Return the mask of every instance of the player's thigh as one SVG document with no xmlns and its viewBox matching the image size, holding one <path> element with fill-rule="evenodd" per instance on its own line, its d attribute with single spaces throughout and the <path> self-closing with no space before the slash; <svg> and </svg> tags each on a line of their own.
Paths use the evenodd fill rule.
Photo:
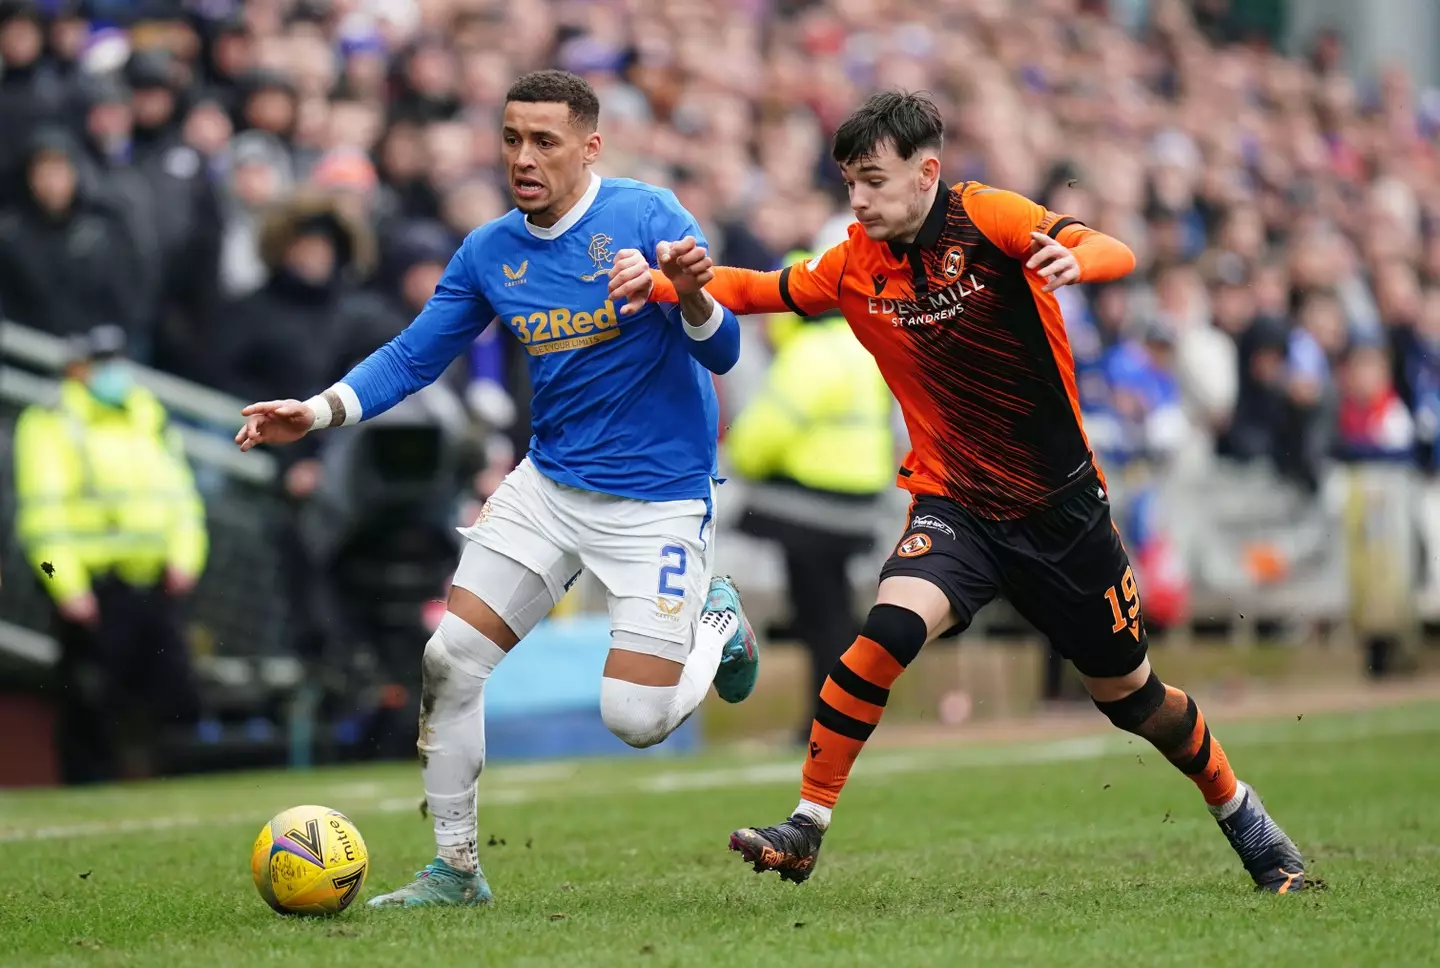
<svg viewBox="0 0 1440 968">
<path fill-rule="evenodd" d="M 559 599 L 551 587 L 556 580 L 560 580 L 563 595 L 564 579 L 557 577 L 572 569 L 571 575 L 578 576 L 578 564 L 560 561 L 546 574 L 471 539 L 463 550 L 454 577 L 447 609 L 507 652 L 530 632 L 553 608 Z"/>
<path fill-rule="evenodd" d="M 1087 680 L 1119 680 L 1119 687 L 1146 662 L 1147 642 L 1139 591 L 1126 550 L 1112 522 L 1108 500 L 1096 484 L 1082 490 L 1057 507 L 1010 526 L 1009 540 L 997 542 L 1004 565 L 1004 592 L 1015 606 Z"/>
<path fill-rule="evenodd" d="M 524 460 L 486 502 L 474 524 L 461 532 L 469 539 L 456 573 L 453 585 L 473 595 L 503 621 L 517 638 L 523 638 L 563 596 L 582 570 L 573 537 L 553 508 L 547 485 L 551 486 Z M 463 607 L 463 599 L 454 605 Z"/>
<path fill-rule="evenodd" d="M 713 550 L 713 518 L 708 504 L 702 500 L 658 502 L 608 500 L 592 513 L 582 540 L 581 562 L 606 587 L 612 633 L 627 633 L 626 640 L 643 639 L 644 646 L 630 644 L 620 651 L 653 655 L 655 659 L 683 663 L 691 649 L 694 627 L 705 604 L 711 575 Z M 617 661 L 632 661 L 623 655 Z"/>
<path fill-rule="evenodd" d="M 942 497 L 921 496 L 912 503 L 902 537 L 881 569 L 877 604 L 892 604 L 914 611 L 926 621 L 929 638 L 960 632 L 969 626 L 978 610 L 995 598 L 999 587 L 998 564 L 972 517 L 954 502 Z"/>
</svg>

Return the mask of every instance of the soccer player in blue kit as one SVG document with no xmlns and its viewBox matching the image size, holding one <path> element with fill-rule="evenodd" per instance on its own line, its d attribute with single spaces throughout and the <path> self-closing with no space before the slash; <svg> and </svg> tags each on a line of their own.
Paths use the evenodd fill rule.
<svg viewBox="0 0 1440 968">
<path fill-rule="evenodd" d="M 627 179 L 602 179 L 589 169 L 601 151 L 596 93 L 583 79 L 557 70 L 521 76 L 507 92 L 501 140 L 515 209 L 472 232 L 452 259 L 431 300 L 408 328 L 315 398 L 253 404 L 236 439 L 242 450 L 372 418 L 430 383 L 496 318 L 527 349 L 532 379 L 534 436 L 528 454 L 487 501 L 467 536 L 444 617 L 425 648 L 418 746 L 427 801 L 435 826 L 438 854 L 409 884 L 369 901 L 372 906 L 468 905 L 492 900 L 477 854 L 476 782 L 484 763 L 483 686 L 497 664 L 550 610 L 584 568 L 607 588 L 612 640 L 601 684 L 601 712 L 608 729 L 634 747 L 658 744 L 693 713 L 713 682 L 721 699 L 736 703 L 751 694 L 758 669 L 758 651 L 733 582 L 712 574 L 718 407 L 710 373 L 726 373 L 739 357 L 739 325 L 733 314 L 702 292 L 709 264 L 699 226 L 670 191 Z M 678 314 L 668 315 L 655 304 L 617 309 L 607 296 L 614 253 L 626 247 L 652 253 L 681 290 Z"/>
</svg>

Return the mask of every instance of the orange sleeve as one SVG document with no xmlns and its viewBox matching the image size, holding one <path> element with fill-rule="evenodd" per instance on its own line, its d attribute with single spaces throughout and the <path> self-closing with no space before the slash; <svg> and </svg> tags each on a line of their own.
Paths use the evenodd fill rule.
<svg viewBox="0 0 1440 968">
<path fill-rule="evenodd" d="M 973 223 L 993 243 L 1012 258 L 1026 261 L 1033 252 L 1032 232 L 1041 232 L 1073 250 L 1080 265 L 1082 282 L 1107 282 L 1124 276 L 1134 268 L 1134 254 L 1122 242 L 1087 227 L 1074 218 L 1055 213 L 1019 194 L 973 183 L 965 189 L 962 196 L 964 206 Z"/>
<path fill-rule="evenodd" d="M 1077 222 L 1067 226 L 1056 236 L 1057 240 L 1071 249 L 1079 264 L 1081 271 L 1081 282 L 1101 283 L 1115 281 L 1129 274 L 1135 268 L 1136 258 L 1131 249 L 1121 241 L 1103 233 L 1089 228 Z"/>
<path fill-rule="evenodd" d="M 718 266 L 714 268 L 714 278 L 704 289 L 713 298 L 738 316 L 759 313 L 783 312 L 787 310 L 778 283 L 781 271 L 765 272 L 730 267 Z M 648 301 L 670 303 L 679 302 L 672 282 L 659 269 L 651 269 L 651 276 L 654 284 Z"/>
<path fill-rule="evenodd" d="M 792 265 L 777 271 L 765 272 L 722 266 L 714 267 L 714 278 L 705 289 L 712 297 L 737 315 L 765 313 L 793 312 L 803 316 L 821 313 L 837 306 L 840 283 L 848 256 L 848 239 L 807 262 Z M 653 302 L 678 302 L 673 285 L 660 270 L 651 269 L 651 276 L 654 283 L 650 297 Z"/>
</svg>

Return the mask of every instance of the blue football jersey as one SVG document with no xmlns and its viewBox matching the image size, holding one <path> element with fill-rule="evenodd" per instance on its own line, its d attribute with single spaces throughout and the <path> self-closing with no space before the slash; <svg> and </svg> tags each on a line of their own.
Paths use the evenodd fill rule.
<svg viewBox="0 0 1440 968">
<path fill-rule="evenodd" d="M 551 228 L 535 227 L 516 209 L 472 232 L 452 259 L 430 302 L 405 331 L 357 366 L 342 380 L 357 396 L 363 419 L 377 415 L 438 377 L 493 320 L 506 327 L 527 352 L 533 392 L 530 460 L 549 479 L 582 489 L 650 501 L 708 498 L 716 469 L 718 407 L 710 371 L 726 372 L 739 356 L 739 326 L 733 314 L 724 309 L 722 325 L 706 340 L 691 338 L 677 309 L 653 303 L 626 317 L 608 297 L 608 271 L 618 250 L 635 247 L 653 261 L 657 244 L 691 235 L 704 242 L 699 226 L 670 191 L 636 181 L 593 177 L 585 197 Z"/>
</svg>

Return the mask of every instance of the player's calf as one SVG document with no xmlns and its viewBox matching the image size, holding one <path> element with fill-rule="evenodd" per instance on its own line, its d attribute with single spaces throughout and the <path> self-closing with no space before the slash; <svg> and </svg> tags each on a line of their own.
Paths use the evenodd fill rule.
<svg viewBox="0 0 1440 968">
<path fill-rule="evenodd" d="M 802 799 L 791 817 L 777 826 L 736 830 L 730 835 L 729 848 L 740 853 L 756 872 L 777 871 L 785 879 L 801 884 L 812 874 L 834 805 L 864 744 L 880 720 L 891 686 L 924 645 L 929 635 L 927 622 L 917 611 L 884 602 L 873 607 L 859 637 L 836 664 L 821 690 L 818 714 L 812 726 L 808 757 L 802 771 Z"/>
<path fill-rule="evenodd" d="M 452 612 L 447 612 L 425 649 L 422 665 L 422 700 L 417 744 L 428 808 L 434 823 L 438 854 L 408 885 L 370 900 L 370 907 L 461 906 L 488 903 L 493 896 L 480 868 L 477 851 L 476 782 L 485 760 L 483 701 L 485 683 L 505 653 L 498 644 Z"/>
<path fill-rule="evenodd" d="M 1152 671 L 1141 687 L 1115 701 L 1096 701 L 1096 706 L 1119 728 L 1148 740 L 1200 789 L 1209 809 L 1259 889 L 1284 894 L 1304 887 L 1304 863 L 1297 848 L 1265 811 L 1259 799 L 1249 787 L 1238 780 L 1221 745 L 1212 735 L 1195 701 L 1181 690 L 1164 684 Z"/>
</svg>

